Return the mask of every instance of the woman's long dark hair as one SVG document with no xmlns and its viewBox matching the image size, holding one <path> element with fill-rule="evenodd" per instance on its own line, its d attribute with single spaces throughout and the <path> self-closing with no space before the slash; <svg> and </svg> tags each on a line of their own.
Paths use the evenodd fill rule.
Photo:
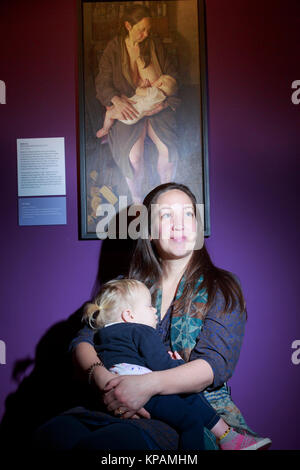
<svg viewBox="0 0 300 470">
<path fill-rule="evenodd" d="M 133 26 L 143 19 L 146 18 L 150 18 L 151 16 L 150 10 L 145 6 L 138 4 L 129 7 L 125 9 L 124 13 L 121 19 L 119 33 L 120 36 L 124 38 L 128 35 L 128 31 L 125 26 L 126 20 L 132 26 Z M 144 62 L 146 68 L 150 63 L 151 59 L 150 48 L 150 41 L 149 37 L 145 38 L 139 45 L 140 49 L 140 55 Z"/>
<path fill-rule="evenodd" d="M 215 296 L 218 289 L 222 292 L 224 299 L 223 314 L 232 312 L 238 304 L 242 313 L 246 310 L 244 298 L 240 286 L 231 273 L 215 266 L 212 261 L 204 244 L 200 250 L 194 250 L 191 258 L 187 266 L 184 274 L 186 282 L 185 283 L 183 293 L 179 299 L 175 302 L 174 307 L 175 311 L 183 311 L 188 312 L 190 308 L 192 300 L 195 296 L 195 286 L 201 275 L 203 275 L 203 281 L 197 290 L 206 289 L 207 295 L 207 302 L 204 308 L 204 313 L 208 311 L 214 301 Z M 137 243 L 132 259 L 129 272 L 129 277 L 143 281 L 154 294 L 160 284 L 162 276 L 162 269 L 158 254 L 149 236 L 144 239 L 140 238 Z M 185 185 L 174 183 L 167 183 L 159 186 L 152 190 L 145 198 L 143 204 L 147 208 L 148 218 L 148 227 L 149 235 L 151 232 L 151 205 L 156 204 L 160 195 L 168 191 L 176 189 L 181 191 L 188 195 L 193 204 L 196 215 L 196 199 L 192 192 Z"/>
</svg>

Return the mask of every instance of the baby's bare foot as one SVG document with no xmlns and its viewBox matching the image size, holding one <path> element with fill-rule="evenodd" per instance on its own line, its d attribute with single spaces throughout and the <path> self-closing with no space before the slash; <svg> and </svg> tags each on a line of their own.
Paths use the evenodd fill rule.
<svg viewBox="0 0 300 470">
<path fill-rule="evenodd" d="M 106 135 L 108 134 L 108 130 L 107 130 L 103 128 L 100 128 L 102 129 L 98 130 L 96 134 L 97 138 L 101 138 Z"/>
</svg>

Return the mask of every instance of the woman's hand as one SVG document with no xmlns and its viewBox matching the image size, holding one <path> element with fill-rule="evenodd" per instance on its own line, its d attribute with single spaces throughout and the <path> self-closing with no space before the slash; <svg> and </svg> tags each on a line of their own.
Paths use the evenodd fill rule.
<svg viewBox="0 0 300 470">
<path fill-rule="evenodd" d="M 156 114 L 160 112 L 168 107 L 168 105 L 164 100 L 164 102 L 159 104 L 152 109 L 152 111 L 149 111 L 144 114 L 146 116 L 151 116 Z"/>
<path fill-rule="evenodd" d="M 122 97 L 116 96 L 111 99 L 111 100 L 114 105 L 114 111 L 111 116 L 114 119 L 133 120 L 131 119 L 137 118 L 139 114 L 134 107 L 131 101 L 124 95 L 120 96 Z"/>
<path fill-rule="evenodd" d="M 138 376 L 119 376 L 111 379 L 104 389 L 104 401 L 109 411 L 113 411 L 118 416 L 118 410 L 122 411 L 122 417 L 125 418 L 137 417 L 142 416 L 149 419 L 150 415 L 143 407 L 146 402 L 154 395 L 153 386 L 151 379 L 151 373 Z"/>
<path fill-rule="evenodd" d="M 103 398 L 104 396 L 104 390 L 106 386 L 114 379 L 119 376 L 114 373 L 112 373 L 103 368 L 95 367 L 93 375 L 93 380 L 95 385 L 99 390 Z M 137 411 L 135 410 L 129 411 L 128 407 L 121 407 L 122 414 L 121 418 L 133 418 L 138 419 L 141 417 L 150 418 L 150 414 L 143 408 Z M 118 411 L 120 407 L 115 412 L 116 415 L 120 415 Z M 125 413 L 124 411 L 125 408 Z M 105 400 L 104 401 L 105 404 Z"/>
</svg>

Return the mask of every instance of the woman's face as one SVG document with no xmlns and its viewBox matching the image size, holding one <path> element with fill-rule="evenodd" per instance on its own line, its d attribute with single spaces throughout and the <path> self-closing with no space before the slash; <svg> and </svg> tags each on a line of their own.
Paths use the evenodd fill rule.
<svg viewBox="0 0 300 470">
<path fill-rule="evenodd" d="M 147 17 L 145 17 L 133 26 L 128 22 L 126 20 L 125 25 L 125 26 L 129 33 L 129 36 L 133 43 L 139 43 L 141 42 L 148 37 L 151 27 L 151 19 Z"/>
<path fill-rule="evenodd" d="M 178 259 L 191 256 L 196 244 L 197 232 L 197 222 L 192 200 L 187 194 L 180 190 L 172 189 L 160 195 L 154 208 L 154 214 L 155 235 L 153 240 L 162 259 Z"/>
</svg>

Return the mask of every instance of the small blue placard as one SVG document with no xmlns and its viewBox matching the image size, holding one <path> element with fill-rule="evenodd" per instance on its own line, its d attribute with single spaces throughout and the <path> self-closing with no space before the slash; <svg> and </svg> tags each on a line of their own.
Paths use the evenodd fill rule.
<svg viewBox="0 0 300 470">
<path fill-rule="evenodd" d="M 66 197 L 28 197 L 24 198 L 19 198 L 19 225 L 22 226 L 47 225 L 61 225 L 66 224 Z"/>
</svg>

